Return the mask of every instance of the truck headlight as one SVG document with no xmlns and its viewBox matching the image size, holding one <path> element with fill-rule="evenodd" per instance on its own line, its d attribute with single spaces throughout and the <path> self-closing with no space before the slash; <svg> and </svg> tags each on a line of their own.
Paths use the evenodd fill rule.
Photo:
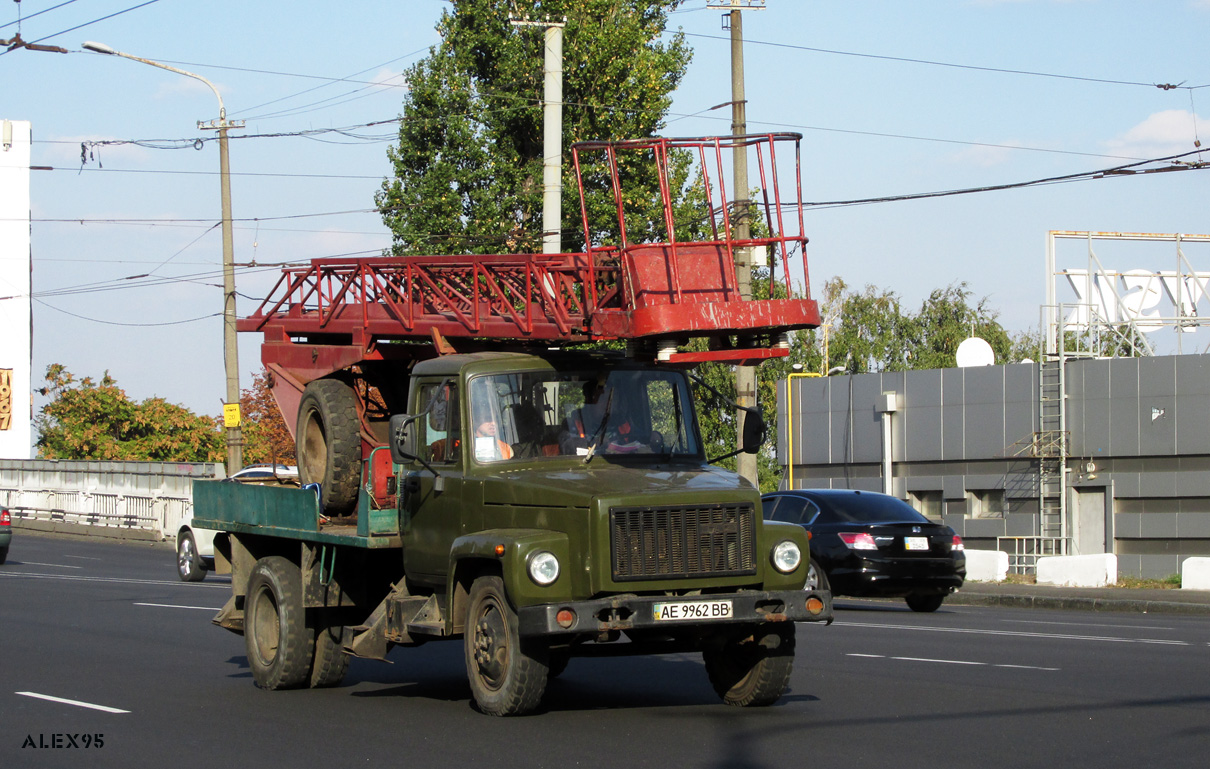
<svg viewBox="0 0 1210 769">
<path fill-rule="evenodd" d="M 792 541 L 786 540 L 777 544 L 773 549 L 771 555 L 772 564 L 778 571 L 788 574 L 796 570 L 802 561 L 801 551 L 798 545 Z"/>
<path fill-rule="evenodd" d="M 555 555 L 547 551 L 539 551 L 530 556 L 528 560 L 528 574 L 535 583 L 541 586 L 548 586 L 557 579 L 560 569 L 558 560 Z"/>
</svg>

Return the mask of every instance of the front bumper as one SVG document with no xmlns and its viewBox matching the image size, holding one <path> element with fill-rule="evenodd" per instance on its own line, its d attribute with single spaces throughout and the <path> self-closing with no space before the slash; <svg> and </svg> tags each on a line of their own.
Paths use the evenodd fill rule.
<svg viewBox="0 0 1210 769">
<path fill-rule="evenodd" d="M 659 629 L 673 632 L 690 628 L 704 628 L 708 626 L 776 622 L 829 621 L 833 618 L 831 593 L 827 591 L 788 590 L 784 591 L 743 591 L 731 593 L 685 596 L 659 596 L 623 594 L 598 599 L 522 607 L 518 611 L 519 631 L 522 636 L 544 636 L 570 634 L 598 634 L 613 631 L 644 629 Z M 676 602 L 716 601 L 721 599 L 731 600 L 731 614 L 724 618 L 669 620 L 656 620 L 653 611 L 655 605 Z M 563 611 L 571 611 L 573 618 L 570 624 L 559 624 L 558 617 Z M 814 612 L 807 607 L 809 599 L 818 608 Z"/>
</svg>

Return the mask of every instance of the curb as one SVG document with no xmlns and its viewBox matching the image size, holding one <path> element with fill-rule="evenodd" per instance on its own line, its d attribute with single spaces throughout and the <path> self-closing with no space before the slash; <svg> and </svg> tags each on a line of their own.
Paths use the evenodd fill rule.
<svg viewBox="0 0 1210 769">
<path fill-rule="evenodd" d="M 977 594 L 960 592 L 947 597 L 946 604 L 958 605 L 1010 607 L 1015 608 L 1075 610 L 1110 612 L 1160 613 L 1210 616 L 1210 605 L 1205 604 L 1147 600 L 1039 596 L 1020 594 Z"/>
</svg>

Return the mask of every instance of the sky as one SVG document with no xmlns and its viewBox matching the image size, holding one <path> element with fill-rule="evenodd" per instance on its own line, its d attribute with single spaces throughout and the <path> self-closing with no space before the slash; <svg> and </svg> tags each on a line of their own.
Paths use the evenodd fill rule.
<svg viewBox="0 0 1210 769">
<path fill-rule="evenodd" d="M 230 142 L 239 314 L 252 312 L 280 274 L 273 264 L 329 256 L 375 256 L 391 242 L 372 199 L 391 169 L 387 158 L 406 85 L 401 75 L 438 41 L 434 26 L 447 2 L 205 2 L 193 0 L 0 0 L 0 36 L 65 47 L 68 55 L 19 49 L 0 54 L 0 118 L 33 123 L 32 165 L 54 168 L 31 173 L 34 388 L 49 364 L 60 363 L 79 377 L 110 373 L 133 399 L 159 396 L 199 413 L 219 414 L 224 393 L 218 152 L 196 123 L 218 117 L 215 94 L 195 80 L 128 60 L 81 50 L 85 40 L 203 75 L 220 89 L 229 119 L 247 121 Z M 817 204 L 1006 185 L 1085 173 L 1191 151 L 1210 142 L 1210 0 L 958 0 L 943 2 L 768 0 L 765 9 L 744 12 L 747 119 L 751 132 L 792 131 L 803 133 L 803 198 Z M 1210 234 L 1210 169 L 1102 178 L 924 199 L 810 207 L 807 222 L 809 270 L 816 293 L 829 278 L 895 292 L 912 311 L 934 290 L 960 281 L 995 310 L 1010 333 L 1037 327 L 1044 294 L 1046 233 L 1055 230 Z M 670 18 L 669 30 L 681 29 L 696 52 L 672 105 L 664 136 L 705 136 L 730 132 L 729 110 L 708 108 L 730 100 L 729 43 L 720 12 L 701 0 L 688 0 Z M 1096 256 L 1108 269 L 1173 269 L 1175 245 L 1136 243 L 1096 243 Z M 241 385 L 259 370 L 259 337 L 243 333 L 240 343 Z M 1059 267 L 1086 267 L 1089 244 L 1065 240 L 1058 249 Z M 1210 265 L 1210 244 L 1185 244 L 1184 253 L 1195 265 Z M 1201 348 L 1210 343 L 1210 327 L 1195 335 Z"/>
</svg>

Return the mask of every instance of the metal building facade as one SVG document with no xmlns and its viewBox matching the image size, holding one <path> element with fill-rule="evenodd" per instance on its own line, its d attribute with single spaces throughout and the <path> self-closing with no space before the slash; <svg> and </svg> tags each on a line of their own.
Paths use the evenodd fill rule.
<svg viewBox="0 0 1210 769">
<path fill-rule="evenodd" d="M 1052 525 L 1046 521 L 1046 485 L 1040 478 L 1039 438 L 1046 398 L 1038 364 L 1025 364 L 823 377 L 796 376 L 779 384 L 778 456 L 783 469 L 783 486 L 887 490 L 951 526 L 973 547 L 1011 552 L 1117 553 L 1121 574 L 1162 578 L 1179 572 L 1183 557 L 1210 555 L 1210 355 L 1181 355 L 1149 358 L 1068 359 L 1063 367 L 1063 433 L 1061 467 L 1062 516 Z M 882 447 L 889 428 L 889 457 Z"/>
</svg>

